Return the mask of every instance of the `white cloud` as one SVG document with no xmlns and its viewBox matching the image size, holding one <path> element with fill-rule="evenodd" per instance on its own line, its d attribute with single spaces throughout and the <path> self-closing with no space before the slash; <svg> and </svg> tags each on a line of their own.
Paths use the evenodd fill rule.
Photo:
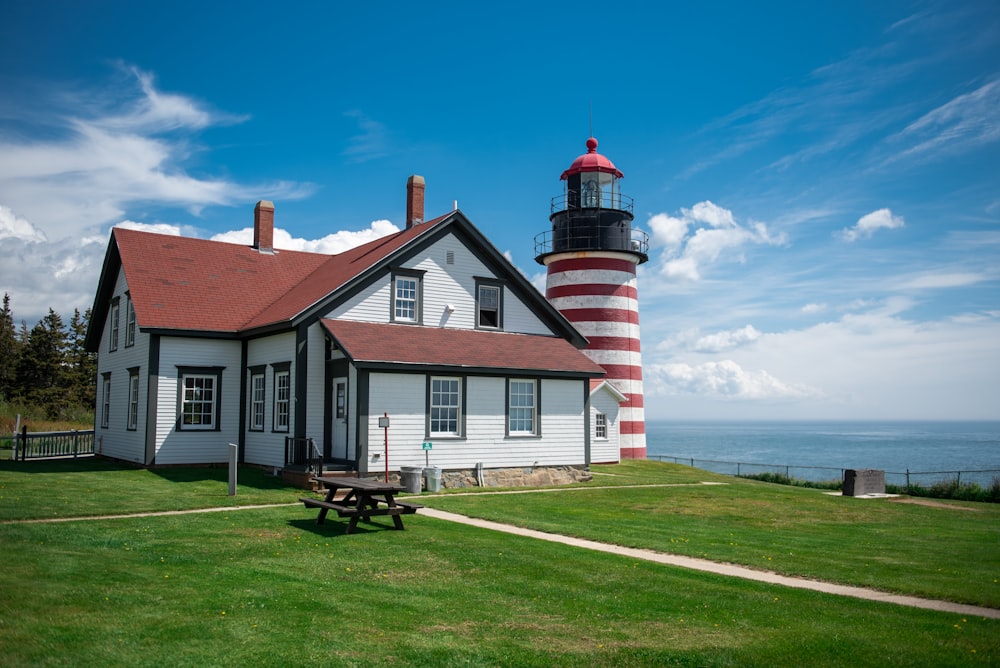
<svg viewBox="0 0 1000 668">
<path fill-rule="evenodd" d="M 381 123 L 372 119 L 359 110 L 352 110 L 344 113 L 345 116 L 355 118 L 358 124 L 360 132 L 349 139 L 348 144 L 342 153 L 350 162 L 361 163 L 387 155 L 389 139 L 386 127 Z"/>
<path fill-rule="evenodd" d="M 644 346 L 644 379 L 647 389 L 647 416 L 677 414 L 679 405 L 690 419 L 784 419 L 790 417 L 807 419 L 997 419 L 996 397 L 1000 395 L 1000 355 L 996 354 L 1000 334 L 1000 313 L 985 310 L 957 317 L 945 316 L 938 320 L 916 321 L 901 315 L 912 301 L 892 299 L 868 305 L 867 309 L 800 329 L 762 334 L 752 344 L 694 361 L 683 350 Z M 724 409 L 712 402 L 719 399 L 728 399 Z M 781 400 L 777 406 L 767 400 Z"/>
<path fill-rule="evenodd" d="M 746 325 L 745 327 L 735 330 L 719 332 L 701 337 L 694 343 L 693 350 L 700 352 L 720 352 L 730 350 L 755 342 L 761 337 L 761 333 L 751 325 Z"/>
<path fill-rule="evenodd" d="M 748 399 L 753 400 L 798 397 L 812 397 L 820 394 L 817 390 L 804 386 L 785 383 L 763 370 L 747 371 L 731 359 L 694 365 L 679 362 L 644 366 L 644 376 L 646 387 L 650 387 L 653 394 L 692 394 L 710 398 Z"/>
<path fill-rule="evenodd" d="M 369 228 L 357 231 L 344 230 L 313 240 L 293 237 L 288 231 L 275 227 L 273 241 L 275 249 L 293 250 L 327 254 L 337 254 L 400 230 L 395 224 L 387 220 L 376 220 L 371 223 Z M 253 227 L 249 227 L 213 235 L 210 240 L 249 245 L 253 243 Z"/>
<path fill-rule="evenodd" d="M 809 303 L 801 308 L 801 312 L 807 314 L 811 314 L 823 312 L 827 309 L 827 305 L 824 303 Z"/>
<path fill-rule="evenodd" d="M 699 281 L 703 276 L 704 270 L 726 258 L 733 258 L 741 263 L 744 259 L 742 250 L 749 245 L 783 245 L 787 241 L 783 234 L 772 234 L 764 222 L 752 221 L 746 226 L 740 225 L 731 211 L 708 201 L 702 201 L 689 208 L 681 209 L 681 217 L 677 218 L 661 213 L 650 217 L 649 224 L 652 230 L 652 247 L 661 249 L 659 273 L 665 277 L 681 281 Z"/>
<path fill-rule="evenodd" d="M 132 68 L 136 87 L 122 89 L 111 86 L 62 100 L 63 112 L 37 112 L 26 104 L 18 123 L 36 129 L 39 139 L 0 137 L 0 203 L 17 211 L 53 240 L 79 234 L 83 230 L 96 230 L 123 217 L 130 206 L 139 202 L 181 207 L 196 211 L 211 205 L 230 205 L 265 196 L 292 199 L 308 195 L 315 188 L 310 184 L 276 183 L 247 186 L 222 178 L 191 176 L 182 166 L 192 152 L 191 135 L 210 126 L 237 122 L 245 119 L 209 111 L 199 103 L 185 96 L 157 91 L 151 75 Z"/>
<path fill-rule="evenodd" d="M 882 208 L 862 216 L 852 228 L 845 228 L 841 231 L 841 235 L 847 242 L 852 242 L 860 238 L 870 238 L 878 229 L 896 229 L 904 226 L 904 219 L 900 216 L 896 216 L 887 208 Z"/>
<path fill-rule="evenodd" d="M 8 207 L 0 205 L 0 239 L 16 239 L 29 242 L 45 242 L 47 238 L 43 231 L 34 226 L 27 220 L 19 217 Z"/>
<path fill-rule="evenodd" d="M 116 227 L 172 236 L 181 236 L 182 232 L 179 225 L 163 223 L 145 223 L 126 220 L 114 225 Z"/>
<path fill-rule="evenodd" d="M 965 287 L 989 280 L 996 277 L 985 273 L 959 272 L 945 272 L 935 273 L 931 272 L 917 275 L 901 280 L 897 287 L 903 290 L 911 290 L 934 289 Z"/>
<path fill-rule="evenodd" d="M 912 144 L 893 157 L 890 161 L 921 158 L 938 158 L 971 149 L 1000 140 L 1000 79 L 994 79 L 973 91 L 957 96 L 946 103 L 928 112 L 888 140 L 892 142 L 904 142 Z"/>
</svg>

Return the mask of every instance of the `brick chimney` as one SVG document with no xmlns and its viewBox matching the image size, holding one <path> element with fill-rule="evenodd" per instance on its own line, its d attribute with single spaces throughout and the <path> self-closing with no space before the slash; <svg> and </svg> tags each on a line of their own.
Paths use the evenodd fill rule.
<svg viewBox="0 0 1000 668">
<path fill-rule="evenodd" d="M 273 253 L 274 209 L 274 205 L 272 201 L 262 200 L 256 204 L 254 214 L 254 239 L 253 248 L 263 253 Z"/>
<path fill-rule="evenodd" d="M 422 224 L 424 221 L 424 202 L 425 184 L 423 176 L 413 175 L 408 178 L 407 185 L 406 220 L 406 229 L 410 229 L 414 224 Z"/>
</svg>

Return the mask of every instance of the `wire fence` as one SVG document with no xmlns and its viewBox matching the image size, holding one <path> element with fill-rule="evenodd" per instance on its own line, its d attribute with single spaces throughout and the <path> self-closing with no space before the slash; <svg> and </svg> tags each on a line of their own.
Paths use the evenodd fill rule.
<svg viewBox="0 0 1000 668">
<path fill-rule="evenodd" d="M 738 476 L 748 476 L 765 473 L 774 473 L 793 478 L 815 482 L 832 481 L 843 481 L 846 468 L 741 462 L 663 455 L 647 455 L 648 459 L 673 462 L 722 474 Z M 983 486 L 990 486 L 995 479 L 1000 478 L 1000 469 L 961 470 L 941 471 L 912 471 L 908 468 L 902 471 L 885 471 L 885 483 L 903 486 L 917 485 L 927 487 L 938 483 L 955 482 L 959 485 L 973 483 Z"/>
</svg>

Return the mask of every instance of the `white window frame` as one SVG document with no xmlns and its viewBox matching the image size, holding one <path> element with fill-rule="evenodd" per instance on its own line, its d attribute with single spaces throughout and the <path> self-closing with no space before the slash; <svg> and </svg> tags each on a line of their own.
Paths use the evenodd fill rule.
<svg viewBox="0 0 1000 668">
<path fill-rule="evenodd" d="M 608 423 L 606 414 L 599 412 L 595 414 L 595 439 L 600 440 L 608 440 Z"/>
<path fill-rule="evenodd" d="M 110 424 L 111 386 L 111 373 L 107 372 L 102 375 L 102 404 L 101 427 L 108 428 Z"/>
<path fill-rule="evenodd" d="M 394 274 L 392 281 L 392 322 L 400 322 L 417 323 L 421 322 L 421 277 L 413 274 Z"/>
<path fill-rule="evenodd" d="M 502 324 L 503 287 L 500 283 L 486 282 L 477 282 L 476 291 L 476 327 L 482 329 L 490 329 L 495 330 L 502 329 Z M 484 305 L 484 291 L 495 295 L 495 304 L 489 305 Z M 495 324 L 485 323 L 483 316 L 486 312 L 495 313 Z"/>
<path fill-rule="evenodd" d="M 428 435 L 432 437 L 460 437 L 462 433 L 463 419 L 462 413 L 463 379 L 459 377 L 434 376 L 429 378 L 428 408 Z"/>
<path fill-rule="evenodd" d="M 538 381 L 534 379 L 514 378 L 516 379 L 508 379 L 507 398 L 507 427 L 509 436 L 537 436 L 539 432 L 538 409 Z"/>
<path fill-rule="evenodd" d="M 251 431 L 264 431 L 266 403 L 266 375 L 263 368 L 250 370 L 250 423 L 248 429 Z"/>
<path fill-rule="evenodd" d="M 126 429 L 130 431 L 135 431 L 138 427 L 139 405 L 139 368 L 131 368 L 129 371 L 129 394 Z"/>
<path fill-rule="evenodd" d="M 290 368 L 287 364 L 280 366 L 275 366 L 273 373 L 273 384 L 274 406 L 272 432 L 289 432 L 291 417 L 290 411 L 291 407 L 291 379 Z"/>
<path fill-rule="evenodd" d="M 221 369 L 206 369 L 188 368 L 180 370 L 179 379 L 178 418 L 177 423 L 178 429 L 182 431 L 220 431 L 220 421 Z"/>
<path fill-rule="evenodd" d="M 120 323 L 120 298 L 116 297 L 112 301 L 111 305 L 109 335 L 109 352 L 115 352 L 118 348 L 118 343 Z"/>
<path fill-rule="evenodd" d="M 126 348 L 134 346 L 135 342 L 136 326 L 136 318 L 133 303 L 130 296 L 130 293 L 126 293 L 126 313 L 125 346 Z"/>
</svg>

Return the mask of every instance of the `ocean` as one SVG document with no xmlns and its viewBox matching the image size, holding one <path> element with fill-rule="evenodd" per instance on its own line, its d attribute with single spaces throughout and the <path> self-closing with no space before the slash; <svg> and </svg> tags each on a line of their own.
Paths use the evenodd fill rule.
<svg viewBox="0 0 1000 668">
<path fill-rule="evenodd" d="M 842 479 L 844 469 L 884 469 L 888 483 L 905 484 L 908 470 L 911 482 L 928 486 L 940 480 L 955 479 L 987 485 L 1000 476 L 1000 422 L 949 422 L 747 421 L 743 422 L 675 421 L 646 421 L 647 456 L 686 464 L 723 473 L 752 473 L 775 471 L 806 480 L 825 480 Z"/>
</svg>

